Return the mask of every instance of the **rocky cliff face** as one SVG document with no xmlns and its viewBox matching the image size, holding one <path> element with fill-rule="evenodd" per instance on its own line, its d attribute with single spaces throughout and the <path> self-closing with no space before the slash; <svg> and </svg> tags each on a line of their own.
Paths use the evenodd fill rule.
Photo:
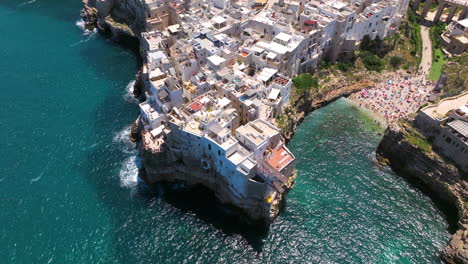
<svg viewBox="0 0 468 264">
<path fill-rule="evenodd" d="M 116 40 L 124 42 L 130 40 L 134 41 L 140 34 L 142 30 L 144 30 L 146 22 L 146 6 L 142 0 L 83 0 L 84 7 L 81 12 L 81 16 L 85 23 L 85 27 L 90 30 L 97 28 L 106 33 Z"/>
<path fill-rule="evenodd" d="M 246 197 L 237 192 L 231 183 L 225 177 L 216 172 L 215 168 L 203 169 L 200 165 L 200 161 L 177 158 L 172 152 L 167 149 L 159 152 L 155 152 L 145 145 L 144 137 L 149 136 L 147 132 L 142 132 L 143 139 L 137 143 L 144 166 L 144 170 L 141 170 L 139 176 L 148 184 L 154 184 L 159 182 L 174 183 L 182 183 L 186 186 L 194 187 L 197 186 L 203 186 L 212 192 L 219 202 L 225 204 L 232 205 L 240 211 L 239 220 L 248 224 L 259 224 L 263 226 L 268 226 L 274 218 L 278 215 L 279 211 L 274 210 L 274 206 L 279 205 L 282 200 L 281 195 L 275 197 L 271 204 L 262 199 L 256 199 L 252 197 Z"/>
<path fill-rule="evenodd" d="M 307 93 L 294 101 L 289 108 L 285 110 L 287 118 L 285 126 L 280 126 L 283 137 L 287 143 L 294 134 L 297 128 L 308 114 L 313 111 L 328 104 L 341 97 L 347 97 L 354 93 L 359 92 L 367 86 L 375 85 L 375 83 L 378 83 L 395 74 L 394 72 L 385 72 L 377 74 L 371 72 L 363 71 L 355 74 L 353 81 L 346 76 L 337 76 L 333 75 L 333 80 L 323 85 L 323 88 L 317 93 L 309 94 Z M 330 76 L 330 73 L 326 71 L 320 71 L 316 76 L 321 77 Z"/>
<path fill-rule="evenodd" d="M 288 115 L 286 126 L 282 128 L 282 135 L 286 142 L 289 142 L 296 130 L 298 125 L 300 125 L 306 116 L 311 112 L 319 108 L 324 106 L 333 101 L 339 98 L 344 96 L 346 97 L 361 90 L 366 86 L 367 82 L 363 82 L 356 85 L 347 85 L 337 86 L 332 88 L 313 97 L 312 99 L 300 100 L 294 105 L 293 104 L 294 112 Z"/>
<path fill-rule="evenodd" d="M 458 221 L 457 225 L 458 229 L 442 252 L 441 257 L 446 263 L 468 263 L 468 188 L 467 177 L 460 172 L 455 166 L 445 160 L 434 152 L 425 148 L 418 147 L 411 138 L 417 132 L 410 121 L 402 121 L 397 124 L 392 125 L 387 129 L 383 138 L 377 149 L 377 157 L 382 164 L 389 165 L 402 176 L 427 188 L 433 195 L 454 205 L 458 211 Z"/>
</svg>

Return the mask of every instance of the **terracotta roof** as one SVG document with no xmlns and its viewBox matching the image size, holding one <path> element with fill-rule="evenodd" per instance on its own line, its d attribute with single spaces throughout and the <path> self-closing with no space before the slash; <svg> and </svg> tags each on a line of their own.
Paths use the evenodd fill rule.
<svg viewBox="0 0 468 264">
<path fill-rule="evenodd" d="M 313 20 L 308 20 L 304 21 L 304 24 L 307 25 L 312 25 L 317 24 L 317 21 Z"/>
<path fill-rule="evenodd" d="M 267 161 L 269 165 L 270 165 L 279 171 L 280 171 L 285 167 L 292 161 L 294 160 L 294 158 L 288 150 L 287 150 L 283 147 L 281 147 L 281 148 L 273 150 L 271 155 L 268 159 Z"/>
<path fill-rule="evenodd" d="M 202 108 L 204 104 L 202 103 L 198 100 L 194 102 L 189 105 L 189 108 L 194 112 L 196 112 Z"/>
</svg>

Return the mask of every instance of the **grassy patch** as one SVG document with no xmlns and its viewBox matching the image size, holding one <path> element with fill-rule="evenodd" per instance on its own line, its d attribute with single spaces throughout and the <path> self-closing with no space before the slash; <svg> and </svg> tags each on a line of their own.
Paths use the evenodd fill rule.
<svg viewBox="0 0 468 264">
<path fill-rule="evenodd" d="M 432 44 L 433 59 L 429 76 L 429 79 L 435 81 L 439 79 L 442 73 L 443 67 L 446 61 L 445 56 L 441 48 L 441 35 L 445 30 L 446 27 L 445 24 L 439 23 L 434 26 L 430 28 L 430 36 Z"/>
<path fill-rule="evenodd" d="M 406 140 L 411 144 L 418 147 L 420 149 L 425 152 L 431 152 L 432 150 L 432 146 L 428 139 L 427 139 L 419 133 L 416 131 L 411 131 L 406 134 Z"/>
<path fill-rule="evenodd" d="M 416 134 L 411 133 L 406 136 L 407 141 L 411 144 L 416 146 L 425 152 L 430 152 L 432 151 L 432 147 L 430 143 L 424 138 Z"/>
<path fill-rule="evenodd" d="M 435 48 L 434 50 L 433 57 L 433 61 L 432 63 L 430 72 L 429 77 L 430 80 L 437 81 L 440 77 L 442 73 L 443 67 L 446 62 L 444 54 L 440 48 Z"/>
</svg>

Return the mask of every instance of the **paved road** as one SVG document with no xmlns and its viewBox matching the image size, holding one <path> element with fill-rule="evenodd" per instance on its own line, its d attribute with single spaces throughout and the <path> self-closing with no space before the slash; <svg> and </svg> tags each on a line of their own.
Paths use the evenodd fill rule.
<svg viewBox="0 0 468 264">
<path fill-rule="evenodd" d="M 424 26 L 421 26 L 421 31 L 423 46 L 421 63 L 419 69 L 418 73 L 428 76 L 430 72 L 432 61 L 432 50 L 430 36 L 429 28 Z"/>
</svg>

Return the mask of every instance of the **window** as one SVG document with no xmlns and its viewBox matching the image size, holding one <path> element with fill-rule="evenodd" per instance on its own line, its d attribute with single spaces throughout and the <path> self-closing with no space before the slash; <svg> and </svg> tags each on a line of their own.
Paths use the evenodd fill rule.
<svg viewBox="0 0 468 264">
<path fill-rule="evenodd" d="M 218 155 L 221 156 L 221 152 L 222 151 L 218 150 Z"/>
<path fill-rule="evenodd" d="M 211 150 L 211 144 L 208 144 L 208 149 Z"/>
</svg>

